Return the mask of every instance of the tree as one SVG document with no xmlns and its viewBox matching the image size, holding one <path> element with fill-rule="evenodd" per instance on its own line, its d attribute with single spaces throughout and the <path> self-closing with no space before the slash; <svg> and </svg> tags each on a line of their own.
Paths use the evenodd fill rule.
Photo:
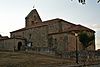
<svg viewBox="0 0 100 67">
<path fill-rule="evenodd" d="M 79 2 L 80 3 L 85 4 L 85 0 L 78 0 Z"/>
<path fill-rule="evenodd" d="M 94 35 L 90 36 L 86 33 L 85 32 L 81 32 L 79 35 L 79 40 L 82 44 L 83 46 L 83 50 L 84 50 L 89 46 L 90 46 L 95 38 Z"/>
<path fill-rule="evenodd" d="M 86 4 L 86 0 L 78 0 L 78 2 L 84 4 L 82 5 Z M 98 2 L 99 4 L 100 0 L 97 0 L 97 4 Z M 70 0 L 72 1 L 74 0 Z"/>
</svg>

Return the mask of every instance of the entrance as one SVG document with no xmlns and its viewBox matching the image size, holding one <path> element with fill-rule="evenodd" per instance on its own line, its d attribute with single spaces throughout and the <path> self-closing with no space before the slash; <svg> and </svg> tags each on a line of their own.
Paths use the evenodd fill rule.
<svg viewBox="0 0 100 67">
<path fill-rule="evenodd" d="M 18 42 L 18 51 L 20 51 L 21 50 L 22 42 Z"/>
</svg>

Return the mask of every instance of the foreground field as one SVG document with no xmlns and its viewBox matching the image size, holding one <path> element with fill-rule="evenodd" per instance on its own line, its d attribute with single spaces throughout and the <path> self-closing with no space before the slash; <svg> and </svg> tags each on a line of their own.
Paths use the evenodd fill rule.
<svg viewBox="0 0 100 67">
<path fill-rule="evenodd" d="M 31 52 L 0 52 L 0 67 L 48 67 L 46 66 L 50 67 L 52 64 L 52 67 L 55 66 L 53 67 L 57 67 L 63 65 L 71 64 L 74 62 L 67 60 L 69 59 L 65 60 L 67 59 L 62 59 L 57 57 L 49 56 L 48 54 L 48 56 L 35 53 Z"/>
</svg>

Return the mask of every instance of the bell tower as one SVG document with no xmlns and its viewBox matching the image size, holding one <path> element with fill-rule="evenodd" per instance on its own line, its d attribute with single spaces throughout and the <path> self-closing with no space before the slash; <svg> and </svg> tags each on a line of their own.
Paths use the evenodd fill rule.
<svg viewBox="0 0 100 67">
<path fill-rule="evenodd" d="M 25 26 L 26 25 L 25 27 L 31 27 L 38 23 L 41 23 L 42 21 L 36 9 L 33 9 L 27 16 L 27 17 L 25 18 L 26 22 Z"/>
</svg>

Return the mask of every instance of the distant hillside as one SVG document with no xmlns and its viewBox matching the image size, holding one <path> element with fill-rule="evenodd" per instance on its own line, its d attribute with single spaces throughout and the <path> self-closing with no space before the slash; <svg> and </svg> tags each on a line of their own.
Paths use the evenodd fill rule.
<svg viewBox="0 0 100 67">
<path fill-rule="evenodd" d="M 68 61 L 70 60 L 64 59 L 63 59 L 51 56 L 48 55 L 48 56 L 40 54 L 29 52 L 25 53 L 27 52 L 0 52 L 0 67 L 45 67 L 43 66 L 48 67 L 46 66 L 58 67 L 63 64 L 68 64 L 73 63 Z"/>
</svg>

